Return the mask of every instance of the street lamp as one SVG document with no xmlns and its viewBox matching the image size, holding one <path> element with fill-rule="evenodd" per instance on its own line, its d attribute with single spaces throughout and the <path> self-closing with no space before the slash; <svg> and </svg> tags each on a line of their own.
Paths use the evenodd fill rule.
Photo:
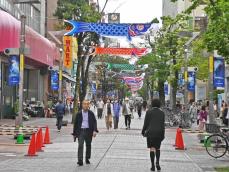
<svg viewBox="0 0 229 172">
<path fill-rule="evenodd" d="M 60 100 L 62 100 L 62 72 L 63 68 L 62 70 L 63 66 L 63 55 L 64 53 L 62 48 L 59 49 L 61 56 L 60 54 L 59 61 L 59 83 L 58 98 Z"/>
</svg>

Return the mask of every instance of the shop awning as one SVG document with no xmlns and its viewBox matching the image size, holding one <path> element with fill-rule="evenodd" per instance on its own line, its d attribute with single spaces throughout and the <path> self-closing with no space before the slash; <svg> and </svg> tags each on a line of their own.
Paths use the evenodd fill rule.
<svg viewBox="0 0 229 172">
<path fill-rule="evenodd" d="M 74 83 L 76 82 L 75 79 L 66 74 L 63 73 L 62 76 L 68 80 Z"/>
<path fill-rule="evenodd" d="M 30 53 L 27 57 L 31 59 L 41 63 L 42 64 L 50 66 L 53 66 L 54 59 L 57 59 L 60 55 L 59 50 L 55 45 L 55 44 L 51 42 L 47 39 L 32 29 L 28 27 L 26 27 L 26 47 L 30 48 Z M 19 21 L 8 13 L 4 11 L 0 10 L 0 52 L 4 51 L 4 49 L 9 48 L 19 48 L 20 44 L 19 42 L 20 32 L 20 21 Z"/>
</svg>

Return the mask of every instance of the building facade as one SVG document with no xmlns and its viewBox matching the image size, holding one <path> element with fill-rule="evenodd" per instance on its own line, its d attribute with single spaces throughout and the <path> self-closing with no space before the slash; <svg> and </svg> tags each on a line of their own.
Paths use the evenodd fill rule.
<svg viewBox="0 0 229 172">
<path fill-rule="evenodd" d="M 25 55 L 24 83 L 24 101 L 29 101 L 33 100 L 43 102 L 47 101 L 47 96 L 49 85 L 49 75 L 48 68 L 53 65 L 54 61 L 59 58 L 60 54 L 55 44 L 51 42 L 43 36 L 45 33 L 45 13 L 43 12 L 45 4 L 45 0 L 41 0 L 38 4 L 14 4 L 9 0 L 0 0 L 0 68 L 1 77 L 0 78 L 0 97 L 1 113 L 0 118 L 8 118 L 12 115 L 15 108 L 15 103 L 18 99 L 18 85 L 14 86 L 10 86 L 8 82 L 9 70 L 9 56 L 7 56 L 3 53 L 5 49 L 10 48 L 20 48 L 20 36 L 21 24 L 19 20 L 21 15 L 24 14 L 26 17 L 26 33 L 25 38 L 26 42 L 26 46 L 29 50 L 29 53 Z"/>
</svg>

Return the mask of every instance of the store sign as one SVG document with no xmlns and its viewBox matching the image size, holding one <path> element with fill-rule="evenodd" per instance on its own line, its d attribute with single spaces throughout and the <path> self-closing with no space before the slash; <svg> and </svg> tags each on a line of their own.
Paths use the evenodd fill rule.
<svg viewBox="0 0 229 172">
<path fill-rule="evenodd" d="M 19 84 L 20 78 L 19 63 L 19 57 L 16 55 L 11 55 L 9 59 L 8 77 L 8 83 L 10 86 L 14 86 Z"/>
<path fill-rule="evenodd" d="M 51 89 L 55 91 L 57 91 L 59 88 L 59 82 L 58 75 L 58 71 L 51 71 Z"/>
<path fill-rule="evenodd" d="M 224 87 L 225 85 L 225 63 L 223 58 L 221 57 L 214 57 L 214 64 L 213 79 L 214 87 Z"/>
<path fill-rule="evenodd" d="M 63 61 L 64 67 L 68 68 L 69 69 L 73 68 L 72 67 L 72 48 L 73 46 L 72 41 L 72 37 L 70 36 L 65 36 L 63 37 L 64 53 L 64 57 Z"/>
</svg>

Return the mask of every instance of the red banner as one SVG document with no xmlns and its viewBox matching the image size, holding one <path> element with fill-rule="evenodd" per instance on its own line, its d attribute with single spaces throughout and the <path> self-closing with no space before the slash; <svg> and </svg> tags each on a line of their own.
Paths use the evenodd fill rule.
<svg viewBox="0 0 229 172">
<path fill-rule="evenodd" d="M 149 51 L 149 49 L 145 48 L 108 48 L 96 47 L 95 50 L 95 54 L 103 54 L 118 55 L 129 55 L 138 56 L 140 57 L 146 55 Z"/>
</svg>

